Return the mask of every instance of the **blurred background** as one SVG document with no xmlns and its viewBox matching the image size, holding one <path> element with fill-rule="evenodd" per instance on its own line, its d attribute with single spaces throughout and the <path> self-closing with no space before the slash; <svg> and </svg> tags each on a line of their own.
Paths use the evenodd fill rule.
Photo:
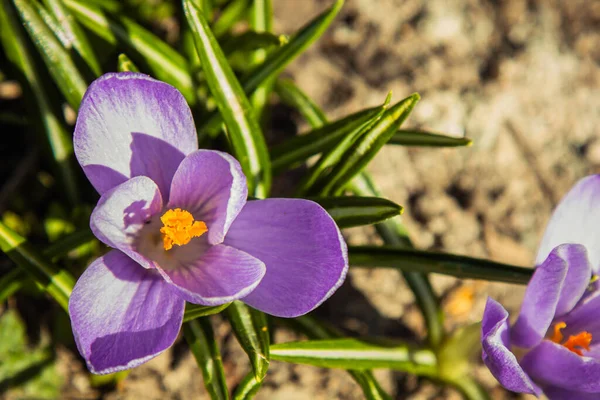
<svg viewBox="0 0 600 400">
<path fill-rule="evenodd" d="M 524 266 L 532 265 L 539 240 L 550 213 L 565 192 L 580 178 L 600 169 L 600 2 L 581 0 L 347 0 L 339 16 L 322 38 L 288 68 L 286 74 L 322 106 L 330 118 L 340 117 L 366 107 L 381 104 L 390 89 L 396 101 L 418 91 L 422 99 L 405 125 L 473 139 L 473 147 L 451 149 L 421 149 L 387 145 L 368 167 L 386 197 L 406 207 L 403 218 L 417 247 L 481 257 Z M 417 338 L 424 335 L 424 326 L 412 297 L 398 271 L 353 269 L 346 284 L 318 311 L 351 335 L 363 335 Z M 84 367 L 73 353 L 59 348 L 56 370 L 47 380 L 61 383 L 61 399 L 207 399 L 198 368 L 185 343 L 179 342 L 171 350 L 136 369 L 116 389 L 102 390 L 91 387 Z M 361 399 L 363 393 L 346 372 L 273 362 L 257 399 Z M 495 297 L 515 314 L 522 298 L 523 287 L 433 276 L 433 285 L 443 297 L 448 329 L 480 320 L 487 295 Z M 375 371 L 383 386 L 399 399 L 459 399 L 457 393 L 397 372 Z M 275 33 L 292 33 L 330 5 L 330 0 L 274 0 Z M 170 14 L 180 6 L 176 2 L 129 0 L 130 9 L 146 15 L 145 26 L 173 43 L 178 35 L 177 19 Z M 229 386 L 236 386 L 248 370 L 247 358 L 224 322 L 215 327 L 222 340 L 223 359 Z M 271 123 L 274 135 L 289 135 L 309 129 L 291 109 L 276 104 Z M 480 363 L 473 370 L 495 399 L 523 398 L 503 391 Z M 350 229 L 348 239 L 351 244 L 372 243 L 378 239 L 371 229 Z M 6 81 L 0 85 L 0 97 L 3 102 L 20 96 L 19 86 Z M 276 341 L 299 339 L 292 331 L 279 330 Z"/>
</svg>

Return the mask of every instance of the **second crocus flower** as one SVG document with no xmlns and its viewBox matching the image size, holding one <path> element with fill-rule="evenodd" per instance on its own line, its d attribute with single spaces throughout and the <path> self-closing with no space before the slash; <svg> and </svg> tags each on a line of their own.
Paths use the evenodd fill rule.
<svg viewBox="0 0 600 400">
<path fill-rule="evenodd" d="M 543 393 L 552 400 L 582 399 L 600 399 L 600 293 L 596 279 L 600 263 L 600 245 L 595 238 L 600 222 L 600 177 L 596 175 L 581 180 L 565 197 L 554 212 L 544 235 L 537 258 L 538 265 L 526 290 L 520 313 L 514 325 L 510 326 L 508 313 L 496 300 L 488 299 L 482 323 L 483 360 L 492 373 L 505 388 L 517 392 L 539 395 Z"/>
</svg>

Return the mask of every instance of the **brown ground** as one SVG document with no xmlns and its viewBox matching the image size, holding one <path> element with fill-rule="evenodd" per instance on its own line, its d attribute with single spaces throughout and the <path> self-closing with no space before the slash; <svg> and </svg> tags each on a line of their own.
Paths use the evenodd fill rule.
<svg viewBox="0 0 600 400">
<path fill-rule="evenodd" d="M 453 0 L 349 0 L 331 28 L 319 42 L 288 69 L 290 74 L 333 118 L 382 102 L 391 88 L 397 101 L 415 91 L 423 96 L 406 125 L 472 138 L 475 144 L 469 148 L 436 150 L 386 147 L 368 168 L 387 197 L 406 207 L 404 219 L 418 247 L 484 257 L 521 265 L 530 265 L 549 214 L 556 203 L 577 179 L 600 169 L 600 142 L 597 129 L 600 117 L 600 2 L 581 0 Z M 396 271 L 352 270 L 344 288 L 325 306 L 345 329 L 362 334 L 405 336 L 407 327 L 422 335 L 423 327 L 410 293 Z M 119 389 L 105 394 L 105 399 L 206 399 L 199 370 L 183 344 L 172 350 L 132 372 Z M 273 362 L 258 399 L 362 399 L 361 391 L 345 372 Z M 472 296 L 471 308 L 447 307 L 449 327 L 480 320 L 486 296 L 493 296 L 514 311 L 518 308 L 523 287 L 436 277 L 432 280 L 449 305 L 456 295 Z M 330 1 L 275 0 L 276 32 L 290 33 L 328 6 Z M 378 371 L 383 385 L 399 399 L 435 399 L 458 398 L 456 394 L 399 374 Z M 247 358 L 233 339 L 226 324 L 218 323 L 230 387 L 235 386 L 248 369 Z M 65 398 L 94 398 L 99 394 L 90 388 L 80 366 L 72 361 L 72 355 L 61 353 L 61 370 L 72 369 Z M 492 392 L 493 399 L 511 398 L 481 366 L 475 372 Z M 372 230 L 351 230 L 348 241 L 358 243 L 374 238 Z M 278 332 L 277 341 L 295 339 L 289 332 Z"/>
</svg>

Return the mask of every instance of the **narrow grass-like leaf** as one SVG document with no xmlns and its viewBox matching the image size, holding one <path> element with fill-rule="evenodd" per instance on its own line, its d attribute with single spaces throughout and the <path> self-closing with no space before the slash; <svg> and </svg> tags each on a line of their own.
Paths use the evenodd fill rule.
<svg viewBox="0 0 600 400">
<path fill-rule="evenodd" d="M 272 166 L 274 170 L 279 171 L 294 164 L 305 160 L 311 156 L 330 149 L 342 138 L 349 134 L 377 115 L 380 111 L 381 107 L 375 107 L 360 111 L 328 124 L 315 129 L 307 133 L 292 138 L 272 148 L 271 152 L 272 158 Z"/>
<path fill-rule="evenodd" d="M 270 360 L 269 349 L 270 341 L 266 318 L 265 314 L 246 305 L 239 301 L 235 301 L 226 309 L 225 313 L 240 344 L 249 357 L 254 373 L 255 378 L 261 382 L 268 370 Z"/>
<path fill-rule="evenodd" d="M 41 55 L 54 81 L 70 105 L 77 110 L 87 88 L 87 84 L 71 58 L 69 52 L 64 48 L 48 26 L 44 22 L 39 15 L 31 2 L 27 0 L 13 0 L 25 27 Z"/>
<path fill-rule="evenodd" d="M 310 199 L 320 204 L 332 217 L 340 228 L 346 228 L 373 224 L 378 223 L 401 214 L 404 209 L 400 206 L 393 202 L 383 198 L 373 197 L 359 197 L 338 196 L 334 197 L 315 197 Z"/>
<path fill-rule="evenodd" d="M 79 194 L 76 183 L 76 175 L 72 163 L 74 157 L 71 139 L 59 114 L 60 112 L 53 104 L 47 94 L 35 62 L 28 50 L 28 44 L 20 25 L 11 5 L 8 0 L 0 0 L 0 37 L 3 49 L 9 62 L 22 76 L 27 82 L 21 82 L 26 91 L 31 91 L 31 96 L 25 96 L 31 100 L 28 105 L 31 109 L 31 114 L 36 114 L 35 109 L 39 112 L 41 125 L 45 133 L 48 144 L 57 169 L 59 178 L 68 198 L 72 204 L 78 204 Z"/>
<path fill-rule="evenodd" d="M 208 318 L 202 318 L 184 323 L 183 328 L 183 332 L 186 340 L 193 354 L 202 373 L 205 387 L 212 400 L 224 400 L 229 399 L 229 395 L 220 352 L 219 347 L 215 339 L 211 323 Z"/>
<path fill-rule="evenodd" d="M 132 62 L 126 54 L 123 53 L 118 56 L 118 61 L 117 68 L 119 72 L 140 72 L 139 68 Z"/>
<path fill-rule="evenodd" d="M 234 0 L 226 6 L 220 14 L 218 19 L 211 27 L 212 32 L 216 37 L 220 37 L 228 31 L 229 31 L 231 27 L 243 17 L 250 3 L 250 0 Z"/>
<path fill-rule="evenodd" d="M 74 285 L 74 279 L 68 271 L 59 269 L 54 265 L 50 263 L 41 255 L 21 236 L 0 222 L 0 248 L 7 256 L 31 275 L 37 283 L 38 282 L 68 313 L 68 300 Z"/>
<path fill-rule="evenodd" d="M 184 0 L 184 12 L 193 33 L 197 51 L 210 89 L 226 124 L 233 150 L 245 173 L 248 181 L 249 195 L 262 198 L 267 196 L 270 188 L 271 178 L 270 162 L 263 134 L 252 110 L 249 102 L 209 27 L 201 11 L 189 0 Z"/>
<path fill-rule="evenodd" d="M 248 95 L 252 94 L 259 86 L 270 78 L 274 78 L 292 61 L 317 39 L 321 36 L 331 23 L 341 8 L 344 2 L 343 0 L 337 0 L 330 8 L 315 18 L 290 38 L 287 44 L 275 50 L 269 54 L 265 61 L 240 79 L 243 90 Z M 217 113 L 213 113 L 207 117 L 201 129 L 213 134 L 219 130 L 221 120 Z"/>
<path fill-rule="evenodd" d="M 309 315 L 305 315 L 300 317 L 292 319 L 278 319 L 287 325 L 291 325 L 293 329 L 302 332 L 311 339 L 331 339 L 338 338 L 342 335 L 333 328 L 326 325 Z M 391 396 L 385 392 L 373 375 L 370 370 L 353 370 L 351 369 L 347 371 L 360 386 L 367 400 L 391 400 Z"/>
<path fill-rule="evenodd" d="M 63 256 L 71 251 L 95 238 L 90 229 L 75 232 L 60 239 L 50 245 L 43 250 L 42 255 L 45 259 L 52 260 Z M 0 279 L 0 303 L 20 289 L 29 276 L 24 268 L 15 268 Z"/>
<path fill-rule="evenodd" d="M 386 99 L 386 104 L 380 107 L 378 112 L 371 118 L 360 125 L 339 140 L 340 141 L 330 149 L 322 154 L 318 161 L 312 166 L 299 184 L 296 193 L 299 196 L 304 196 L 308 193 L 316 194 L 320 192 L 322 187 L 326 187 L 330 179 L 329 173 L 334 171 L 341 158 L 345 155 L 358 139 L 362 137 L 373 128 L 383 115 L 386 109 L 388 101 Z"/>
<path fill-rule="evenodd" d="M 389 144 L 408 146 L 444 147 L 472 146 L 472 142 L 471 139 L 464 137 L 455 137 L 418 130 L 409 130 L 411 129 L 404 130 L 400 129 L 390 139 L 388 143 Z"/>
<path fill-rule="evenodd" d="M 222 305 L 216 306 L 204 306 L 190 303 L 186 303 L 185 313 L 184 314 L 183 321 L 186 322 L 191 321 L 198 318 L 216 314 L 226 309 L 231 303 L 227 303 Z"/>
<path fill-rule="evenodd" d="M 289 79 L 280 79 L 276 81 L 275 90 L 283 102 L 297 109 L 301 114 L 314 129 L 327 123 L 327 118 L 321 109 L 303 92 Z"/>
<path fill-rule="evenodd" d="M 347 183 L 366 166 L 377 153 L 386 143 L 408 116 L 419 99 L 419 95 L 415 93 L 391 107 L 385 113 L 382 117 L 369 131 L 362 135 L 346 153 L 328 176 L 329 180 L 322 191 L 322 195 L 338 194 L 342 191 Z"/>
<path fill-rule="evenodd" d="M 275 360 L 310 365 L 327 368 L 336 368 L 360 370 L 379 368 L 387 368 L 424 376 L 437 376 L 437 360 L 434 352 L 428 349 L 413 348 L 405 344 L 384 345 L 370 343 L 359 339 L 343 338 L 339 339 L 313 340 L 301 342 L 291 342 L 271 345 L 271 358 Z"/>
<path fill-rule="evenodd" d="M 520 284 L 527 284 L 533 273 L 533 269 L 494 262 L 489 260 L 450 254 L 428 252 L 391 246 L 349 246 L 350 264 L 356 267 L 367 267 L 371 268 L 380 267 L 393 268 L 405 271 L 412 271 L 443 274 L 465 279 L 475 279 Z"/>
<path fill-rule="evenodd" d="M 252 6 L 250 14 L 250 24 L 253 29 L 258 32 L 271 32 L 273 23 L 273 10 L 271 0 L 254 0 Z M 263 83 L 255 90 L 250 99 L 251 103 L 256 114 L 262 122 L 264 116 L 264 108 L 267 103 L 269 96 L 272 91 L 274 78 L 270 78 Z M 264 62 L 267 55 L 266 49 L 257 49 L 251 56 L 251 65 L 256 65 Z"/>
<path fill-rule="evenodd" d="M 436 349 L 444 337 L 443 325 L 443 314 L 439 306 L 439 301 L 426 275 L 418 272 L 402 272 L 404 278 L 414 294 L 418 305 L 424 317 L 427 328 L 429 343 Z M 327 123 L 325 115 L 313 101 L 291 82 L 287 82 L 291 89 L 286 91 L 286 97 L 281 97 L 285 102 L 300 111 L 314 129 L 321 127 Z M 413 248 L 407 231 L 397 217 L 376 225 L 376 229 L 386 244 Z M 360 196 L 370 196 L 381 197 L 381 193 L 375 186 L 367 172 L 363 171 L 355 176 L 352 183 L 354 193 Z"/>
<path fill-rule="evenodd" d="M 74 232 L 59 239 L 55 242 L 51 244 L 43 251 L 43 255 L 50 260 L 61 257 L 80 246 L 96 239 L 91 229 L 87 228 Z"/>
<path fill-rule="evenodd" d="M 248 400 L 254 398 L 254 397 L 262 385 L 263 381 L 258 381 L 252 371 L 245 376 L 239 384 L 235 391 L 233 395 L 233 400 Z"/>
<path fill-rule="evenodd" d="M 73 0 L 62 0 L 67 7 L 81 24 L 108 42 L 114 45 L 118 44 L 125 47 L 128 54 L 141 64 L 147 65 L 153 76 L 174 86 L 181 91 L 188 103 L 192 105 L 196 104 L 196 99 L 188 62 L 184 57 L 162 40 L 127 17 L 121 16 L 107 17 L 104 11 L 85 2 Z"/>
<path fill-rule="evenodd" d="M 68 49 L 72 47 L 95 75 L 99 77 L 102 73 L 100 65 L 86 35 L 81 27 L 62 2 L 62 0 L 44 0 L 44 3 L 51 12 L 62 29 L 68 42 L 69 46 L 62 44 Z"/>
</svg>

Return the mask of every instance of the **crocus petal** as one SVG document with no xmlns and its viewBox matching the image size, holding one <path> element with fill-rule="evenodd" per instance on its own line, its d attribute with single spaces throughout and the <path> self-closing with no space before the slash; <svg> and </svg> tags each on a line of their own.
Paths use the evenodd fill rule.
<svg viewBox="0 0 600 400">
<path fill-rule="evenodd" d="M 259 286 L 243 300 L 251 306 L 272 315 L 284 317 L 295 317 L 306 313 L 317 307 L 335 291 L 344 281 L 348 269 L 347 246 L 336 224 L 322 207 L 311 201 L 296 199 L 268 199 L 248 202 L 232 225 L 224 243 L 249 253 L 265 263 L 267 271 Z"/>
<path fill-rule="evenodd" d="M 120 251 L 113 250 L 91 264 L 76 283 L 69 302 L 69 311 L 76 343 L 91 372 L 101 374 L 132 368 L 156 356 L 172 345 L 178 334 L 182 322 L 185 304 L 184 300 L 178 297 L 155 270 L 145 270 Z"/>
<path fill-rule="evenodd" d="M 168 199 L 171 179 L 179 164 L 185 156 L 198 148 L 197 138 L 194 124 L 190 110 L 181 93 L 171 86 L 139 73 L 109 73 L 95 80 L 89 87 L 81 103 L 74 134 L 74 149 L 78 160 L 91 183 L 101 194 L 132 177 L 142 175 L 152 178 L 158 185 L 165 199 Z"/>
<path fill-rule="evenodd" d="M 556 321 L 566 322 L 566 327 L 562 330 L 563 336 L 575 335 L 583 331 L 586 331 L 592 334 L 592 344 L 600 343 L 600 292 L 595 292 L 575 307 L 570 313 L 559 318 Z"/>
<path fill-rule="evenodd" d="M 588 393 L 576 391 L 555 387 L 544 387 L 543 391 L 546 396 L 551 400 L 598 400 L 600 394 L 596 393 Z"/>
<path fill-rule="evenodd" d="M 525 348 L 531 348 L 540 342 L 544 337 L 553 320 L 556 309 L 567 273 L 568 267 L 565 257 L 565 249 L 560 246 L 552 251 L 541 265 L 537 267 L 527 287 L 519 316 L 511 332 L 511 339 L 514 345 Z"/>
<path fill-rule="evenodd" d="M 592 272 L 592 268 L 587 256 L 587 252 L 584 246 L 577 244 L 564 244 L 557 247 L 556 249 L 562 259 L 564 259 L 567 265 L 567 272 L 562 287 L 555 313 L 555 317 L 559 317 L 571 311 L 583 296 L 590 282 Z"/>
<path fill-rule="evenodd" d="M 547 226 L 539 248 L 535 264 L 540 264 L 555 247 L 564 243 L 576 243 L 584 245 L 588 251 L 588 256 L 593 268 L 596 273 L 600 267 L 600 232 L 597 228 L 600 224 L 600 175 L 593 175 L 582 179 L 565 195 L 555 210 Z"/>
<path fill-rule="evenodd" d="M 192 213 L 197 220 L 205 221 L 208 228 L 208 240 L 210 244 L 217 244 L 222 242 L 231 224 L 246 203 L 247 189 L 246 179 L 237 160 L 228 154 L 222 152 L 207 150 L 199 150 L 190 154 L 182 161 L 173 178 L 168 208 L 180 207 Z"/>
<path fill-rule="evenodd" d="M 163 204 L 161 194 L 156 184 L 148 177 L 140 176 L 132 178 L 108 191 L 102 195 L 90 218 L 90 226 L 95 236 L 109 246 L 121 250 L 140 264 L 147 268 L 153 267 L 154 263 L 138 253 L 135 249 L 137 235 L 151 216 L 161 211 Z"/>
<path fill-rule="evenodd" d="M 168 281 L 181 297 L 190 302 L 210 306 L 224 304 L 242 298 L 256 288 L 265 274 L 265 266 L 263 262 L 244 252 L 225 245 L 219 244 L 202 250 L 202 256 L 194 260 L 181 260 L 179 265 L 172 266 L 168 269 L 160 269 L 161 274 Z M 190 254 L 195 244 L 189 244 L 186 253 Z"/>
<path fill-rule="evenodd" d="M 496 379 L 507 389 L 516 392 L 539 395 L 541 390 L 529 377 L 523 370 L 519 364 L 514 354 L 509 350 L 510 344 L 509 332 L 508 313 L 499 303 L 489 297 L 484 312 L 482 323 L 482 358 L 484 362 Z"/>
<path fill-rule="evenodd" d="M 525 355 L 521 362 L 524 370 L 537 382 L 551 386 L 555 386 L 574 391 L 591 392 L 596 392 L 600 398 L 600 363 L 595 359 L 590 357 L 580 356 L 561 345 L 555 343 L 548 340 L 545 340 Z"/>
</svg>

